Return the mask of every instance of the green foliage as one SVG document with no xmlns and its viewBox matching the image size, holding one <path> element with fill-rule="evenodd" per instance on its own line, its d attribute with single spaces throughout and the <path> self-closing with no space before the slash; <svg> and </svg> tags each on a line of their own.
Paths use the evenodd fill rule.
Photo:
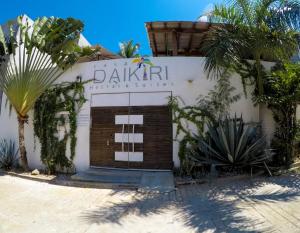
<svg viewBox="0 0 300 233">
<path fill-rule="evenodd" d="M 24 170 L 28 170 L 28 165 L 26 153 L 24 134 L 24 125 L 28 119 L 28 113 L 33 107 L 38 98 L 70 67 L 74 64 L 85 51 L 79 47 L 78 43 L 83 27 L 82 21 L 71 18 L 64 19 L 52 17 L 49 18 L 45 17 L 39 18 L 31 24 L 25 16 L 19 16 L 16 24 L 10 24 L 6 25 L 8 30 L 4 30 L 0 26 L 0 91 L 4 92 L 10 104 L 17 113 L 19 126 L 19 146 L 22 164 Z"/>
<path fill-rule="evenodd" d="M 212 13 L 211 17 L 213 21 L 218 23 L 207 32 L 203 47 L 203 51 L 206 57 L 205 68 L 210 74 L 220 74 L 223 67 L 228 68 L 238 71 L 245 63 L 245 59 L 253 59 L 255 63 L 256 76 L 255 80 L 259 94 L 263 94 L 263 77 L 261 69 L 261 60 L 282 60 L 289 59 L 295 52 L 298 47 L 297 40 L 297 30 L 299 30 L 300 6 L 299 1 L 289 0 L 285 1 L 277 0 L 263 1 L 265 0 L 237 0 L 228 5 L 216 5 Z"/>
<path fill-rule="evenodd" d="M 247 127 L 243 121 L 242 117 L 238 119 L 237 117 L 233 118 L 226 117 L 224 120 L 219 120 L 217 125 L 213 124 L 208 124 L 208 131 L 205 136 L 201 135 L 198 136 L 196 146 L 192 147 L 188 155 L 192 160 L 204 164 L 212 164 L 224 166 L 229 166 L 233 168 L 241 168 L 265 163 L 270 158 L 270 154 L 265 151 L 266 142 L 264 137 L 258 137 L 257 127 L 249 125 Z"/>
<path fill-rule="evenodd" d="M 66 168 L 70 168 L 75 155 L 75 149 L 77 140 L 76 136 L 77 124 L 77 113 L 82 106 L 86 101 L 84 94 L 84 84 L 87 82 L 81 82 L 77 81 L 72 83 L 67 82 L 53 86 L 44 93 L 37 101 L 34 107 L 34 132 L 41 144 L 41 159 L 50 174 L 51 173 L 55 172 L 58 166 L 60 169 Z M 67 158 L 66 153 L 67 140 L 70 139 L 70 158 Z M 64 134 L 63 138 L 61 138 L 59 136 L 62 129 Z"/>
<path fill-rule="evenodd" d="M 296 117 L 296 112 L 297 106 L 300 100 L 300 64 L 293 64 L 287 63 L 283 65 L 281 63 L 274 67 L 272 71 L 264 80 L 265 94 L 255 98 L 256 102 L 261 103 L 265 103 L 272 112 L 273 113 L 273 117 L 276 123 L 276 128 L 273 141 L 271 146 L 277 151 L 276 162 L 279 166 L 283 164 L 288 165 L 293 161 L 294 153 L 294 145 L 297 135 L 298 129 L 299 129 Z"/>
<path fill-rule="evenodd" d="M 5 168 L 3 169 L 9 170 L 16 166 L 17 164 L 17 156 L 18 150 L 16 150 L 14 141 L 10 140 L 3 139 L 1 140 L 0 141 L 0 168 Z"/>
<path fill-rule="evenodd" d="M 230 104 L 236 102 L 240 98 L 240 94 L 232 94 L 236 89 L 230 85 L 229 74 L 226 70 L 219 79 L 214 87 L 214 89 L 210 90 L 207 96 L 199 96 L 197 104 L 193 106 L 186 106 L 183 100 L 179 97 L 171 97 L 169 100 L 169 105 L 172 109 L 173 117 L 173 123 L 177 125 L 176 138 L 179 142 L 179 156 L 181 164 L 181 173 L 190 175 L 193 169 L 194 164 L 186 157 L 188 148 L 192 147 L 197 141 L 197 137 L 205 134 L 205 126 L 210 123 L 216 123 L 218 119 L 222 119 L 229 115 Z"/>
<path fill-rule="evenodd" d="M 19 39 L 11 24 L 9 35 L 5 35 L 0 27 L 0 54 L 3 59 L 0 63 L 0 89 L 2 89 L 19 116 L 25 118 L 37 99 L 45 90 L 49 88 L 52 84 L 63 72 L 77 61 L 78 53 L 78 41 L 83 25 L 80 21 L 70 18 L 66 19 L 54 18 L 38 18 L 31 26 L 28 22 L 24 23 L 24 17 L 18 17 Z"/>
<path fill-rule="evenodd" d="M 98 55 L 101 51 L 101 47 L 98 45 L 92 47 L 90 46 L 79 47 L 79 45 L 76 50 L 75 50 L 77 54 L 80 58 L 82 57 L 86 57 Z"/>
<path fill-rule="evenodd" d="M 295 118 L 296 110 L 295 100 L 298 94 L 295 88 L 298 85 L 294 74 L 288 79 L 287 67 L 283 69 L 283 73 L 268 75 L 262 64 L 261 60 L 278 61 L 285 61 L 291 58 L 295 54 L 298 47 L 298 32 L 300 28 L 300 2 L 297 0 L 286 0 L 288 1 L 274 0 L 267 1 L 261 0 L 236 0 L 227 5 L 216 5 L 210 17 L 214 22 L 220 23 L 210 29 L 207 33 L 203 48 L 206 57 L 205 68 L 210 74 L 215 74 L 219 75 L 220 71 L 225 68 L 235 71 L 241 76 L 244 87 L 244 91 L 246 94 L 246 86 L 255 84 L 255 90 L 252 94 L 257 103 L 266 103 L 273 113 L 277 126 L 272 146 L 277 150 L 277 162 L 280 164 L 288 164 L 292 162 L 294 146 L 295 135 L 297 131 L 297 126 Z M 250 59 L 254 61 L 246 60 Z"/>
<path fill-rule="evenodd" d="M 133 40 L 129 40 L 131 41 L 119 43 L 120 51 L 119 50 L 119 55 L 125 58 L 132 58 L 138 56 L 138 50 L 140 46 L 139 44 L 133 44 Z"/>
<path fill-rule="evenodd" d="M 203 98 L 199 100 L 199 103 L 203 103 L 203 107 L 208 108 L 213 115 L 215 120 L 219 119 L 223 119 L 225 117 L 229 115 L 230 105 L 233 103 L 237 102 L 241 97 L 241 93 L 234 93 L 236 92 L 236 88 L 230 85 L 230 77 L 231 73 L 229 70 L 225 70 L 222 74 L 217 81 L 217 83 L 212 90 L 209 91 L 208 96 Z"/>
<path fill-rule="evenodd" d="M 189 172 L 192 170 L 192 166 L 186 158 L 186 154 L 187 148 L 195 143 L 195 135 L 192 133 L 191 128 L 192 127 L 196 129 L 196 134 L 203 134 L 205 125 L 209 120 L 214 120 L 214 116 L 208 107 L 210 107 L 207 100 L 204 100 L 199 103 L 199 105 L 193 106 L 188 106 L 180 107 L 180 105 L 184 104 L 183 100 L 178 97 L 170 97 L 169 101 L 169 105 L 172 109 L 173 117 L 172 116 L 173 121 L 176 125 L 176 138 L 179 142 L 179 150 L 178 155 L 180 160 L 181 168 L 181 174 L 191 173 Z M 182 138 L 179 137 L 182 136 Z"/>
<path fill-rule="evenodd" d="M 243 60 L 241 64 L 236 64 L 234 69 L 236 73 L 238 73 L 240 75 L 242 82 L 245 96 L 247 97 L 248 93 L 247 92 L 247 86 L 253 86 L 255 87 L 252 93 L 251 93 L 253 97 L 254 98 L 259 95 L 259 89 L 256 81 L 257 81 L 258 72 L 256 63 L 251 61 Z M 260 75 L 262 78 L 263 81 L 267 75 L 267 72 L 263 65 L 260 65 Z"/>
</svg>

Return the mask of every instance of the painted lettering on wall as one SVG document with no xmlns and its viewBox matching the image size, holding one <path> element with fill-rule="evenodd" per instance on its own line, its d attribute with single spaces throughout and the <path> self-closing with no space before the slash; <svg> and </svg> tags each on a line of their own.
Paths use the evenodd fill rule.
<svg viewBox="0 0 300 233">
<path fill-rule="evenodd" d="M 94 85 L 90 85 L 90 90 L 106 89 L 115 88 L 152 88 L 150 89 L 165 88 L 171 86 L 173 86 L 173 84 L 169 77 L 168 66 L 159 65 L 155 64 L 151 61 L 149 57 L 143 57 L 139 56 L 134 58 L 130 61 L 127 61 L 122 64 L 118 63 L 107 63 L 111 65 L 104 64 L 100 67 L 94 69 Z"/>
<path fill-rule="evenodd" d="M 116 67 L 112 69 L 99 69 L 95 70 L 94 75 L 94 82 L 96 83 L 107 84 L 117 84 L 129 82 L 136 82 L 159 81 L 167 81 L 169 80 L 168 73 L 168 68 L 167 66 L 161 67 L 163 66 L 151 66 L 146 69 L 148 79 L 145 79 L 144 70 L 140 69 L 137 67 L 132 67 L 116 68 Z"/>
</svg>

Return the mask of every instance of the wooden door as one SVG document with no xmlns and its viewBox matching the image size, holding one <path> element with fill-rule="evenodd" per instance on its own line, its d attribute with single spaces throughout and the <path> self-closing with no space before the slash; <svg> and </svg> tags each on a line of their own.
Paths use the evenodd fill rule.
<svg viewBox="0 0 300 233">
<path fill-rule="evenodd" d="M 116 167 L 125 168 L 160 169 L 170 169 L 173 167 L 172 150 L 172 125 L 171 112 L 168 106 L 135 106 L 131 107 L 95 107 L 91 109 L 92 123 L 90 138 L 90 162 L 92 166 Z M 123 121 L 117 122 L 120 117 L 123 117 Z M 124 121 L 124 117 L 128 117 L 128 120 Z"/>
<path fill-rule="evenodd" d="M 135 125 L 135 133 L 142 133 L 144 139 L 143 144 L 135 143 L 135 151 L 143 151 L 143 163 L 138 163 L 129 161 L 129 166 L 132 168 L 157 169 L 172 169 L 173 165 L 172 152 L 172 117 L 171 112 L 168 106 L 132 106 L 129 111 L 130 115 L 143 115 L 143 125 Z M 132 147 L 130 147 L 130 148 L 132 152 Z"/>
<path fill-rule="evenodd" d="M 118 143 L 115 143 L 115 133 L 122 133 L 122 125 L 115 125 L 115 115 L 128 115 L 128 107 L 94 107 L 91 109 L 92 125 L 90 131 L 90 162 L 91 166 L 116 167 L 124 168 L 128 168 L 128 161 L 115 161 L 115 151 L 122 151 L 122 144 Z M 128 133 L 129 125 L 125 125 L 124 129 L 124 133 Z M 126 142 L 124 145 L 124 150 L 128 152 L 128 145 Z"/>
</svg>

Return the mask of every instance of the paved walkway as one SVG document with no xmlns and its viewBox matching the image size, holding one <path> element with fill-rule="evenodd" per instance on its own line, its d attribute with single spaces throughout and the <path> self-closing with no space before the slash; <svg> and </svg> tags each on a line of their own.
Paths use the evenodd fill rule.
<svg viewBox="0 0 300 233">
<path fill-rule="evenodd" d="M 134 191 L 101 189 L 89 189 L 51 185 L 8 176 L 0 176 L 0 233 L 8 233 L 46 233 L 51 232 L 90 233 L 94 232 L 101 233 L 133 232 L 142 233 L 179 233 L 214 232 L 300 232 L 300 177 L 292 176 L 242 181 L 229 182 L 225 184 L 197 185 L 181 187 L 178 191 L 166 194 L 142 194 Z"/>
</svg>

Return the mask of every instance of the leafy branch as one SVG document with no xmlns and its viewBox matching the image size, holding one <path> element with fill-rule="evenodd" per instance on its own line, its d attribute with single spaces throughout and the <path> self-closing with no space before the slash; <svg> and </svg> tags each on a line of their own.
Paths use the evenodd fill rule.
<svg viewBox="0 0 300 233">
<path fill-rule="evenodd" d="M 72 167 L 72 162 L 75 156 L 75 151 L 77 139 L 76 135 L 77 127 L 77 113 L 86 101 L 84 94 L 84 86 L 88 81 L 83 82 L 77 81 L 75 82 L 65 82 L 55 85 L 46 91 L 36 102 L 34 108 L 34 131 L 35 135 L 39 140 L 41 144 L 41 160 L 45 165 L 49 173 L 55 172 L 58 166 L 61 169 Z M 66 155 L 66 147 L 69 139 L 70 139 L 70 159 Z M 63 128 L 63 138 L 60 138 L 60 132 Z"/>
</svg>

